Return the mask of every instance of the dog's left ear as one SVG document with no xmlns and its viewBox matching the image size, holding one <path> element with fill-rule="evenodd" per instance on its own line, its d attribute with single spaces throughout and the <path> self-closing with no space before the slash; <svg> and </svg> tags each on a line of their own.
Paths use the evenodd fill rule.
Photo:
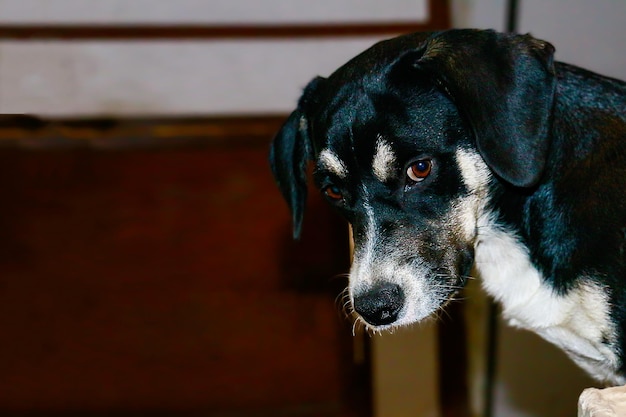
<svg viewBox="0 0 626 417">
<path fill-rule="evenodd" d="M 459 30 L 438 33 L 431 37 L 419 52 L 420 56 L 412 62 L 416 69 L 424 71 L 450 96 L 469 123 L 474 133 L 479 151 L 492 170 L 507 182 L 520 187 L 530 187 L 538 182 L 545 167 L 549 143 L 551 116 L 556 82 L 553 58 L 554 47 L 550 44 L 527 35 L 517 35 L 478 30 Z"/>
<path fill-rule="evenodd" d="M 293 236 L 297 240 L 300 235 L 307 195 L 307 163 L 313 156 L 310 134 L 309 119 L 307 115 L 307 109 L 310 105 L 311 97 L 314 91 L 324 78 L 318 76 L 307 85 L 296 109 L 290 115 L 274 138 L 270 150 L 270 164 L 274 177 L 283 196 L 289 205 L 292 214 L 293 224 Z"/>
</svg>

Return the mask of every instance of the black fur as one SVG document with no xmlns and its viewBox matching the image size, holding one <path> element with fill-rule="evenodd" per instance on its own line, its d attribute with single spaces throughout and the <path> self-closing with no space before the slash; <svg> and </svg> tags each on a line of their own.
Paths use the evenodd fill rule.
<svg viewBox="0 0 626 417">
<path fill-rule="evenodd" d="M 321 149 L 329 146 L 341 155 L 349 155 L 349 171 L 359 176 L 340 180 L 321 170 L 314 178 L 320 189 L 332 184 L 343 192 L 344 200 L 333 202 L 353 226 L 357 246 L 363 234 L 364 197 L 358 190 L 358 182 L 368 183 L 376 197 L 368 200 L 391 237 L 408 228 L 419 231 L 420 239 L 431 241 L 434 254 L 420 253 L 424 259 L 440 257 L 440 247 L 445 244 L 456 249 L 454 285 L 461 285 L 473 262 L 473 247 L 452 232 L 443 240 L 426 226 L 449 211 L 452 200 L 467 193 L 452 160 L 456 148 L 477 149 L 495 176 L 488 189 L 493 209 L 502 224 L 515 232 L 527 247 L 533 263 L 556 293 L 566 294 L 584 275 L 598 281 L 609 293 L 611 317 L 618 331 L 616 351 L 622 376 L 626 375 L 626 180 L 626 83 L 553 60 L 554 47 L 528 35 L 501 34 L 493 31 L 453 30 L 442 32 L 413 34 L 378 43 L 337 70 L 328 78 L 317 78 L 308 85 L 298 106 L 272 143 L 271 165 L 278 184 L 293 213 L 294 235 L 299 236 L 306 194 L 306 164 L 315 160 Z M 377 135 L 389 136 L 407 158 L 398 162 L 400 175 L 381 185 L 365 168 L 371 162 Z M 402 174 L 411 162 L 422 157 L 433 158 L 433 172 L 424 183 L 407 184 Z M 401 246 L 392 238 L 382 243 L 390 251 L 401 250 Z"/>
</svg>

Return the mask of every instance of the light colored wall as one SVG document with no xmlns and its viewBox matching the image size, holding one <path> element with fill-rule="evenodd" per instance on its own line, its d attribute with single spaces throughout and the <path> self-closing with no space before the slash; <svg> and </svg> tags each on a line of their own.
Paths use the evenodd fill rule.
<svg viewBox="0 0 626 417">
<path fill-rule="evenodd" d="M 626 38 L 626 0 L 518 0 L 519 6 L 518 32 L 523 33 L 530 33 L 534 36 L 551 42 L 556 48 L 556 59 L 584 67 L 606 75 L 626 79 L 626 56 L 623 45 Z M 507 0 L 452 0 L 452 19 L 455 27 L 491 28 L 501 31 L 505 29 Z"/>
<path fill-rule="evenodd" d="M 556 48 L 556 59 L 578 65 L 605 75 L 626 79 L 626 52 L 624 44 L 626 37 L 626 0 L 521 0 L 519 27 L 521 32 L 529 32 L 535 36 L 552 42 Z"/>
<path fill-rule="evenodd" d="M 54 0 L 0 0 L 0 20 L 9 23 L 109 23 L 113 22 L 126 24 L 141 23 L 243 23 L 309 23 L 381 21 L 414 21 L 427 16 L 427 3 L 422 0 L 386 0 L 382 2 L 378 0 L 319 0 L 314 2 L 301 0 L 265 0 L 261 1 L 245 0 L 178 0 L 174 1 L 154 0 Z"/>
<path fill-rule="evenodd" d="M 263 113 L 286 113 L 293 108 L 305 84 L 316 75 L 327 75 L 349 59 L 383 37 L 351 38 L 258 40 L 115 42 L 0 42 L 0 113 L 29 113 L 66 116 Z M 321 0 L 313 2 L 300 0 L 215 0 L 132 0 L 0 0 L 0 23 L 143 23 L 268 24 L 338 22 L 355 22 L 424 21 L 428 15 L 427 0 Z"/>
<path fill-rule="evenodd" d="M 505 30 L 505 24 L 506 0 L 451 0 L 451 7 L 452 11 L 451 16 L 453 26 L 459 28 L 477 28 L 494 29 L 500 31 Z"/>
<path fill-rule="evenodd" d="M 0 42 L 0 113 L 31 113 L 58 116 L 173 115 L 251 113 L 286 113 L 293 108 L 306 83 L 316 75 L 327 75 L 351 57 L 375 42 L 377 38 L 301 40 L 268 41 L 238 40 L 207 42 L 198 41 L 176 42 L 161 41 L 155 42 Z"/>
<path fill-rule="evenodd" d="M 437 417 L 441 415 L 439 408 L 438 377 L 437 329 L 435 321 L 431 320 L 409 328 L 398 329 L 391 334 L 387 333 L 372 337 L 373 411 L 375 417 Z"/>
</svg>

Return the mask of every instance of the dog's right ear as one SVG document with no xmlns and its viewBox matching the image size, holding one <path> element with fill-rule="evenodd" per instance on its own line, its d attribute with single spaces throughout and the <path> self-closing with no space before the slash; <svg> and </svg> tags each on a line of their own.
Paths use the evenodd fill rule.
<svg viewBox="0 0 626 417">
<path fill-rule="evenodd" d="M 452 100 L 467 120 L 474 134 L 480 153 L 492 170 L 510 184 L 520 187 L 530 187 L 538 183 L 546 167 L 550 138 L 551 117 L 555 94 L 556 80 L 553 56 L 555 48 L 550 44 L 527 35 L 502 34 L 489 30 L 468 30 L 447 31 L 434 34 L 419 50 L 410 52 L 406 58 L 411 60 L 414 69 L 431 78 Z"/>
<path fill-rule="evenodd" d="M 293 111 L 274 138 L 270 150 L 270 164 L 274 177 L 283 196 L 289 205 L 292 214 L 294 239 L 298 239 L 300 235 L 307 194 L 307 162 L 313 158 L 313 153 L 310 132 L 309 120 L 306 109 L 310 107 L 313 93 L 324 78 L 318 77 L 310 82 L 305 89 L 303 94 L 299 101 L 297 109 Z"/>
</svg>

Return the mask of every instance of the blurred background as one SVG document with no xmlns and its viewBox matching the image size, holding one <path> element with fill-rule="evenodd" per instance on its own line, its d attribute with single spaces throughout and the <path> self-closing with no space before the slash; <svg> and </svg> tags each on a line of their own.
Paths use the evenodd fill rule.
<svg viewBox="0 0 626 417">
<path fill-rule="evenodd" d="M 0 303 L 0 416 L 325 416 L 331 417 L 460 416 L 575 416 L 577 398 L 583 388 L 595 385 L 561 353 L 532 334 L 505 327 L 478 288 L 469 288 L 464 303 L 455 304 L 440 318 L 391 335 L 368 336 L 340 312 L 349 262 L 349 241 L 346 225 L 311 191 L 301 241 L 292 242 L 289 212 L 271 178 L 267 161 L 268 144 L 312 76 L 326 75 L 376 41 L 412 31 L 472 27 L 529 32 L 556 45 L 558 59 L 618 78 L 626 78 L 626 55 L 624 51 L 626 4 L 623 0 L 385 0 L 211 0 L 0 0 Z"/>
</svg>

